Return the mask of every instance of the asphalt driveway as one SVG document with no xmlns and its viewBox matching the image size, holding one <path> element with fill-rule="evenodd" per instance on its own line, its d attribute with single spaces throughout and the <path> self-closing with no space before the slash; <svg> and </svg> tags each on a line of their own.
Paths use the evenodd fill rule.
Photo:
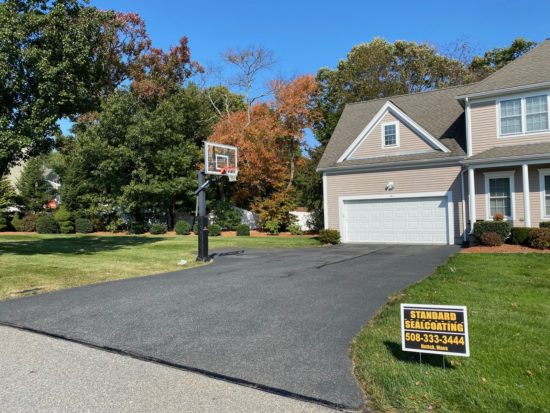
<svg viewBox="0 0 550 413">
<path fill-rule="evenodd" d="M 354 379 L 348 354 L 350 340 L 385 301 L 388 295 L 428 275 L 457 248 L 447 246 L 400 246 L 346 245 L 336 247 L 287 250 L 249 250 L 235 254 L 218 255 L 213 264 L 195 269 L 93 285 L 8 301 L 0 302 L 0 323 L 20 327 L 205 373 L 214 376 L 284 394 L 314 400 L 339 407 L 358 408 L 363 404 L 363 396 Z"/>
</svg>

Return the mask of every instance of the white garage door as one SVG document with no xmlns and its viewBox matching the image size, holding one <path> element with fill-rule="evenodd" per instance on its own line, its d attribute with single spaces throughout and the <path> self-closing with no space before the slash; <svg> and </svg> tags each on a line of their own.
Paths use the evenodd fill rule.
<svg viewBox="0 0 550 413">
<path fill-rule="evenodd" d="M 448 238 L 447 197 L 422 197 L 415 198 L 364 200 L 344 200 L 344 242 L 398 243 L 447 244 Z"/>
</svg>

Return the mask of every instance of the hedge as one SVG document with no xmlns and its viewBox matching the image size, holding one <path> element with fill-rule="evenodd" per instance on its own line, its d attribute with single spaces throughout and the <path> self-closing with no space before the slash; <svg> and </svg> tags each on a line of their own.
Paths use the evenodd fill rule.
<svg viewBox="0 0 550 413">
<path fill-rule="evenodd" d="M 208 232 L 209 236 L 220 236 L 222 231 L 222 227 L 221 226 L 216 224 L 213 224 L 208 227 Z"/>
<path fill-rule="evenodd" d="M 58 233 L 58 227 L 57 223 L 54 218 L 51 214 L 44 214 L 40 215 L 36 221 L 36 231 L 40 234 L 53 234 Z"/>
<path fill-rule="evenodd" d="M 250 228 L 248 225 L 244 224 L 239 224 L 236 229 L 236 235 L 239 236 L 250 236 Z"/>
<path fill-rule="evenodd" d="M 38 215 L 34 214 L 29 214 L 22 218 L 19 227 L 19 231 L 26 232 L 35 232 L 36 230 L 36 226 L 38 218 Z"/>
<path fill-rule="evenodd" d="M 187 221 L 181 220 L 177 222 L 175 226 L 175 231 L 177 235 L 189 235 L 191 230 L 191 226 L 190 225 Z"/>
<path fill-rule="evenodd" d="M 165 234 L 167 232 L 167 228 L 166 224 L 162 223 L 155 223 L 151 225 L 149 229 L 150 234 L 157 235 Z"/>
<path fill-rule="evenodd" d="M 92 233 L 93 231 L 93 223 L 90 219 L 86 218 L 77 218 L 75 221 L 75 231 L 78 233 Z"/>
<path fill-rule="evenodd" d="M 340 233 L 338 230 L 330 229 L 324 229 L 319 231 L 319 241 L 324 244 L 339 244 L 340 242 Z"/>
<path fill-rule="evenodd" d="M 510 223 L 503 221 L 479 221 L 474 223 L 474 235 L 479 238 L 481 238 L 481 235 L 488 232 L 493 232 L 499 234 L 503 239 L 507 239 L 509 237 L 512 226 Z"/>
<path fill-rule="evenodd" d="M 529 240 L 529 235 L 531 231 L 534 228 L 524 227 L 512 227 L 511 230 L 510 243 L 514 244 L 515 245 L 529 245 L 528 238 Z"/>
</svg>

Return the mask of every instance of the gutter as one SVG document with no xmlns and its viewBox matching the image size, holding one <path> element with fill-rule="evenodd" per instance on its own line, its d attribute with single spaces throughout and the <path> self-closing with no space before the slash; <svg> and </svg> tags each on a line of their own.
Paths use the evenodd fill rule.
<svg viewBox="0 0 550 413">
<path fill-rule="evenodd" d="M 317 168 L 316 172 L 346 172 L 369 171 L 387 169 L 396 169 L 407 168 L 411 166 L 438 166 L 440 165 L 445 166 L 454 164 L 458 165 L 464 158 L 464 156 L 455 156 L 453 157 L 435 158 L 416 160 L 392 162 L 386 162 L 364 165 L 337 166 L 329 167 Z"/>
</svg>

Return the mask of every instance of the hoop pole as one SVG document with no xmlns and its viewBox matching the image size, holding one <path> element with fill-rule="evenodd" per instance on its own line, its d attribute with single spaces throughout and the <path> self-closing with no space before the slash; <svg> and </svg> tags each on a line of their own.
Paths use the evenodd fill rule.
<svg viewBox="0 0 550 413">
<path fill-rule="evenodd" d="M 209 261 L 208 244 L 208 219 L 206 215 L 206 200 L 205 185 L 206 179 L 204 171 L 199 171 L 198 174 L 198 212 L 198 250 L 197 261 L 202 261 L 204 262 Z"/>
</svg>

